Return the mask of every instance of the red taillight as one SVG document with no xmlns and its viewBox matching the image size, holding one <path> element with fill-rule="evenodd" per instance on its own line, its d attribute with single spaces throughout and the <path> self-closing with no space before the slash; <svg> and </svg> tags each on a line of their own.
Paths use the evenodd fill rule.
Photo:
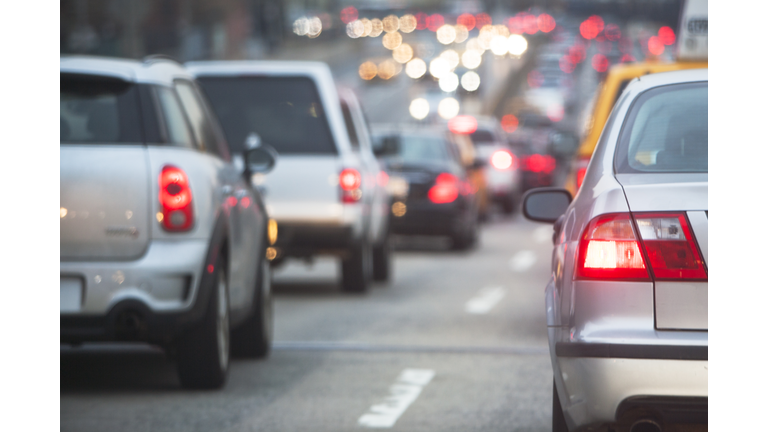
<svg viewBox="0 0 768 432">
<path fill-rule="evenodd" d="M 428 197 L 432 202 L 437 204 L 454 202 L 458 198 L 459 192 L 459 181 L 454 175 L 447 173 L 441 173 L 436 177 L 435 185 L 430 188 L 428 192 Z"/>
<path fill-rule="evenodd" d="M 654 280 L 708 280 L 707 272 L 684 213 L 641 213 L 633 215 L 640 236 L 636 232 L 628 213 L 601 215 L 592 220 L 585 230 L 580 243 L 576 274 L 577 279 L 592 279 L 615 280 L 619 279 L 650 280 L 649 268 Z"/>
<path fill-rule="evenodd" d="M 629 214 L 610 214 L 596 217 L 589 223 L 582 236 L 580 244 L 576 273 L 577 279 L 632 280 L 650 280 L 640 248 L 632 226 Z"/>
<path fill-rule="evenodd" d="M 183 170 L 173 166 L 165 166 L 162 171 L 159 177 L 159 199 L 162 210 L 162 217 L 158 217 L 162 224 L 163 228 L 169 231 L 185 231 L 191 229 L 193 223 L 192 192 L 186 175 Z"/>
<path fill-rule="evenodd" d="M 509 152 L 504 150 L 499 150 L 492 154 L 491 161 L 491 165 L 495 168 L 499 170 L 505 170 L 513 166 L 514 159 L 513 155 Z"/>
<path fill-rule="evenodd" d="M 639 213 L 634 215 L 642 243 L 646 251 L 652 272 L 655 280 L 708 280 L 708 274 L 695 242 L 684 213 Z"/>
<path fill-rule="evenodd" d="M 542 173 L 549 174 L 554 170 L 556 166 L 556 162 L 554 158 L 549 155 L 533 154 L 525 158 L 524 165 L 525 170 L 537 173 Z"/>
<path fill-rule="evenodd" d="M 339 185 L 341 189 L 341 198 L 343 203 L 354 203 L 359 201 L 362 196 L 362 191 L 360 188 L 362 181 L 361 175 L 356 169 L 350 168 L 345 168 L 339 175 Z"/>
</svg>

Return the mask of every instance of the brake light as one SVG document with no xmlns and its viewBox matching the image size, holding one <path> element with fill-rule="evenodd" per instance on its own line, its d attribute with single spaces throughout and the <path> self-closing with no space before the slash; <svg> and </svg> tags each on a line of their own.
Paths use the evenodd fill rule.
<svg viewBox="0 0 768 432">
<path fill-rule="evenodd" d="M 537 173 L 542 173 L 549 174 L 554 170 L 556 166 L 556 162 L 554 158 L 549 155 L 534 154 L 525 158 L 524 166 L 525 170 Z"/>
<path fill-rule="evenodd" d="M 159 199 L 162 211 L 162 218 L 157 218 L 161 221 L 163 228 L 169 231 L 186 231 L 192 228 L 194 220 L 193 216 L 192 197 L 192 192 L 186 175 L 184 171 L 176 167 L 168 165 L 164 167 L 159 177 Z"/>
<path fill-rule="evenodd" d="M 577 160 L 576 173 L 576 186 L 578 190 L 582 184 L 584 180 L 590 159 L 589 156 L 585 158 L 581 158 Z"/>
<path fill-rule="evenodd" d="M 513 166 L 514 159 L 513 155 L 509 152 L 504 150 L 499 150 L 492 154 L 491 161 L 491 165 L 495 168 L 499 170 L 505 170 Z"/>
<path fill-rule="evenodd" d="M 650 280 L 649 274 L 630 220 L 629 214 L 609 214 L 599 216 L 592 220 L 584 231 L 579 247 L 576 275 L 577 279 L 640 280 Z"/>
<path fill-rule="evenodd" d="M 342 170 L 339 176 L 339 185 L 341 189 L 341 200 L 345 203 L 354 203 L 359 201 L 362 196 L 362 191 L 360 188 L 362 181 L 361 174 L 355 169 L 351 168 L 347 168 Z"/>
<path fill-rule="evenodd" d="M 447 173 L 442 173 L 437 176 L 434 186 L 431 187 L 428 192 L 428 197 L 432 202 L 437 204 L 454 202 L 458 198 L 459 192 L 459 181 L 454 175 Z"/>
<path fill-rule="evenodd" d="M 640 213 L 634 215 L 642 242 L 646 252 L 655 280 L 708 280 L 708 274 L 695 242 L 684 213 Z"/>
</svg>

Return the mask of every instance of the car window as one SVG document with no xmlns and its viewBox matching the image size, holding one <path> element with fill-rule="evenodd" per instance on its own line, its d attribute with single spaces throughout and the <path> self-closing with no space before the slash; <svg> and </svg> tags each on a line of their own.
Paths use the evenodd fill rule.
<svg viewBox="0 0 768 432">
<path fill-rule="evenodd" d="M 195 148 L 195 141 L 183 111 L 181 107 L 175 92 L 171 89 L 166 87 L 157 87 L 156 92 L 158 103 L 164 119 L 165 131 L 165 138 L 167 142 L 184 147 Z"/>
<path fill-rule="evenodd" d="M 217 148 L 217 140 L 212 125 L 207 117 L 206 112 L 192 84 L 184 81 L 176 81 L 175 86 L 183 107 L 191 126 L 197 143 L 200 149 L 208 153 L 221 157 Z"/>
<path fill-rule="evenodd" d="M 352 118 L 351 112 L 348 105 L 342 102 L 341 106 L 343 115 L 345 122 L 346 127 L 349 137 L 351 145 L 353 149 L 359 149 L 360 145 L 357 133 L 354 122 Z"/>
<path fill-rule="evenodd" d="M 472 142 L 477 145 L 482 145 L 493 144 L 495 141 L 494 137 L 491 131 L 487 130 L 479 129 L 474 132 L 471 135 Z"/>
<path fill-rule="evenodd" d="M 220 121 L 231 149 L 235 152 L 241 152 L 246 138 L 252 132 L 258 133 L 263 142 L 275 148 L 279 154 L 338 154 L 315 83 L 309 77 L 251 77 L 202 77 L 198 79 Z"/>
<path fill-rule="evenodd" d="M 137 143 L 143 142 L 141 123 L 139 115 L 137 90 L 135 85 L 118 79 L 86 75 L 70 74 L 60 74 L 60 143 L 96 144 Z"/>
<path fill-rule="evenodd" d="M 671 85 L 650 90 L 641 95 L 634 103 L 629 114 L 620 139 L 617 166 L 618 172 L 708 172 L 708 83 L 692 83 Z"/>
<path fill-rule="evenodd" d="M 441 138 L 428 136 L 410 135 L 405 135 L 400 137 L 398 152 L 398 156 L 403 162 L 420 163 L 424 162 L 447 161 L 451 159 L 447 149 L 447 143 Z"/>
</svg>

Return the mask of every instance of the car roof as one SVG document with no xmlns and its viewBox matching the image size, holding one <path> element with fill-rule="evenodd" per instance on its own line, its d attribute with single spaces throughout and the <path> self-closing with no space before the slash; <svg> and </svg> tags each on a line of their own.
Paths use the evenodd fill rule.
<svg viewBox="0 0 768 432">
<path fill-rule="evenodd" d="M 708 69 L 693 69 L 689 70 L 684 70 L 658 73 L 644 76 L 637 79 L 633 84 L 632 90 L 637 91 L 643 91 L 649 88 L 667 85 L 694 82 L 708 81 Z"/>
<path fill-rule="evenodd" d="M 279 75 L 315 75 L 328 74 L 330 77 L 330 69 L 326 63 L 319 62 L 299 61 L 269 61 L 236 60 L 232 61 L 198 61 L 185 63 L 185 65 L 191 73 L 198 76 L 207 75 L 231 75 L 254 74 Z"/>
<path fill-rule="evenodd" d="M 172 85 L 174 79 L 180 78 L 193 79 L 192 75 L 178 62 L 172 59 L 164 57 L 148 57 L 143 61 L 92 56 L 60 56 L 60 72 L 107 76 L 116 78 L 131 82 L 167 85 Z"/>
<path fill-rule="evenodd" d="M 638 62 L 636 63 L 625 63 L 617 64 L 611 67 L 608 72 L 608 76 L 615 76 L 620 80 L 642 76 L 647 74 L 651 74 L 677 70 L 691 69 L 708 68 L 708 62 Z"/>
</svg>

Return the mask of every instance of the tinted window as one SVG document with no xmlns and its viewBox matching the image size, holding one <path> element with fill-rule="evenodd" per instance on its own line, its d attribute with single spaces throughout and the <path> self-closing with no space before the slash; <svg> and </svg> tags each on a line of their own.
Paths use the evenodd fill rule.
<svg viewBox="0 0 768 432">
<path fill-rule="evenodd" d="M 232 150 L 236 152 L 241 152 L 247 135 L 252 132 L 259 134 L 263 142 L 273 147 L 281 154 L 336 154 L 337 152 L 315 84 L 311 79 L 302 77 L 260 77 L 204 78 L 198 80 L 206 93 L 220 121 Z"/>
<path fill-rule="evenodd" d="M 343 103 L 341 105 L 346 127 L 349 137 L 351 145 L 355 149 L 359 148 L 359 142 L 353 119 L 352 118 L 351 112 L 347 104 Z"/>
<path fill-rule="evenodd" d="M 449 161 L 451 157 L 448 152 L 447 144 L 443 139 L 429 136 L 408 135 L 401 136 L 399 141 L 398 156 L 404 162 L 421 163 L 426 162 Z"/>
<path fill-rule="evenodd" d="M 670 85 L 647 91 L 634 102 L 622 132 L 617 155 L 617 171 L 622 172 L 708 172 L 708 83 Z"/>
<path fill-rule="evenodd" d="M 163 114 L 165 129 L 166 141 L 181 146 L 194 148 L 194 141 L 186 119 L 175 93 L 171 88 L 157 87 L 157 96 L 160 109 Z"/>
<path fill-rule="evenodd" d="M 217 149 L 217 140 L 211 124 L 192 84 L 187 82 L 179 81 L 176 84 L 177 91 L 191 126 L 196 140 L 201 149 L 209 153 L 219 156 Z"/>
<path fill-rule="evenodd" d="M 139 117 L 138 99 L 135 85 L 118 79 L 94 76 L 71 74 L 60 74 L 60 143 L 90 143 L 94 144 L 137 143 L 143 142 Z"/>
<path fill-rule="evenodd" d="M 483 144 L 491 144 L 495 142 L 495 139 L 491 131 L 479 129 L 470 135 L 473 143 L 482 145 Z"/>
</svg>

